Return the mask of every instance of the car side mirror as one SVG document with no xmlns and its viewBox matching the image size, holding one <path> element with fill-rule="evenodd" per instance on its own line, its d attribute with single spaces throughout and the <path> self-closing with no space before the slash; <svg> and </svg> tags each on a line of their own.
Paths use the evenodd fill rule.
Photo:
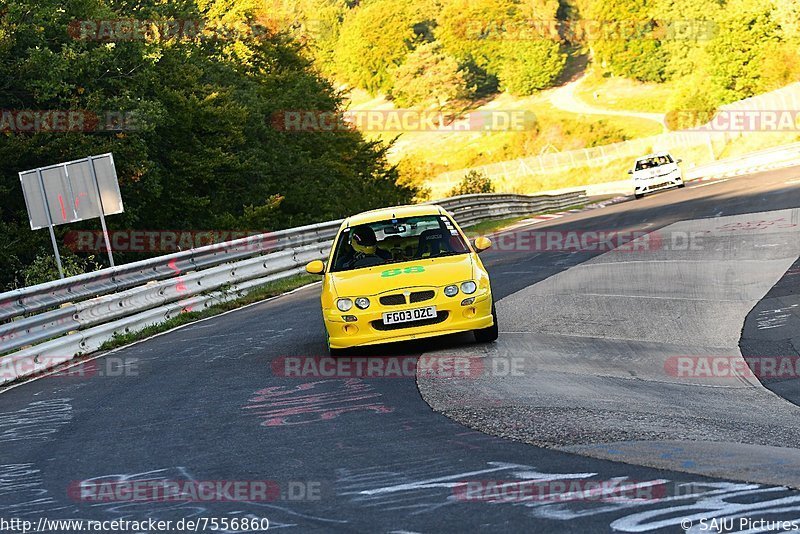
<svg viewBox="0 0 800 534">
<path fill-rule="evenodd" d="M 481 236 L 474 239 L 474 247 L 479 253 L 491 248 L 492 244 L 491 240 L 485 237 Z"/>
<path fill-rule="evenodd" d="M 677 158 L 676 163 L 678 163 L 678 164 L 682 162 L 682 159 L 678 159 Z"/>
<path fill-rule="evenodd" d="M 629 170 L 628 169 L 627 174 L 633 174 L 633 170 Z"/>
<path fill-rule="evenodd" d="M 311 274 L 320 275 L 324 274 L 325 264 L 320 260 L 315 260 L 308 263 L 305 268 L 308 273 Z"/>
</svg>

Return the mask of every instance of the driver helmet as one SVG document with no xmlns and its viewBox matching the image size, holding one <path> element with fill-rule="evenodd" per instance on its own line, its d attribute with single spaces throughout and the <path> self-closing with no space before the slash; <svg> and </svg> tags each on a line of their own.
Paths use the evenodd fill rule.
<svg viewBox="0 0 800 534">
<path fill-rule="evenodd" d="M 350 244 L 356 252 L 363 254 L 367 254 L 371 255 L 376 253 L 377 243 L 376 235 L 373 229 L 367 225 L 363 225 L 352 228 L 350 238 Z"/>
</svg>

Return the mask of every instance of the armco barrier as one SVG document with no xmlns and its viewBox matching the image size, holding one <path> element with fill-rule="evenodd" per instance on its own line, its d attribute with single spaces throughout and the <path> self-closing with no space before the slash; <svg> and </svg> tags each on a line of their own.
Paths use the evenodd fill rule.
<svg viewBox="0 0 800 534">
<path fill-rule="evenodd" d="M 337 220 L 264 234 L 153 258 L 0 294 L 0 355 L 0 384 L 42 371 L 82 354 L 93 352 L 114 336 L 164 322 L 182 313 L 240 297 L 254 287 L 302 272 L 305 264 L 313 259 L 326 259 L 332 239 L 344 221 Z M 531 196 L 504 194 L 462 195 L 436 203 L 451 212 L 459 225 L 468 226 L 484 220 L 558 209 L 581 203 L 585 197 L 583 190 L 556 195 Z"/>
<path fill-rule="evenodd" d="M 685 181 L 706 180 L 790 167 L 800 166 L 800 143 L 792 143 L 719 160 L 715 162 L 693 167 L 682 165 Z M 623 180 L 587 185 L 548 191 L 548 194 L 558 194 L 581 190 L 589 196 L 614 195 L 622 194 L 630 196 L 633 192 L 633 183 L 630 177 Z"/>
</svg>

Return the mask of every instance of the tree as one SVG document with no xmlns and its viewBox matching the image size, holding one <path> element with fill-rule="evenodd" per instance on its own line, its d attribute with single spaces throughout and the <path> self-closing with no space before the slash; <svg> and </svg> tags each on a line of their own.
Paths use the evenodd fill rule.
<svg viewBox="0 0 800 534">
<path fill-rule="evenodd" d="M 107 218 L 110 229 L 221 230 L 266 231 L 337 218 L 375 207 L 407 203 L 415 195 L 415 188 L 397 185 L 397 170 L 386 162 L 386 146 L 365 140 L 357 131 L 296 133 L 276 130 L 269 119 L 284 110 L 341 112 L 343 103 L 330 83 L 318 75 L 297 44 L 283 34 L 247 32 L 259 18 L 258 1 L 247 4 L 230 0 L 173 3 L 141 0 L 137 12 L 115 11 L 103 0 L 16 0 L 9 4 L 0 0 L 0 64 L 5 75 L 0 78 L 0 100 L 5 108 L 21 110 L 82 110 L 103 118 L 108 111 L 123 112 L 135 119 L 134 127 L 122 130 L 7 132 L 0 134 L 0 241 L 0 286 L 12 284 L 15 274 L 34 262 L 37 251 L 50 248 L 47 232 L 30 232 L 17 173 L 21 170 L 113 151 L 126 213 Z M 188 35 L 105 42 L 68 33 L 74 20 L 131 20 L 169 19 L 204 20 L 207 24 L 244 29 L 228 33 L 214 31 L 195 39 Z M 95 229 L 97 221 L 86 221 L 81 228 Z M 120 262 L 140 258 L 119 254 Z M 69 228 L 57 227 L 58 240 Z"/>
<path fill-rule="evenodd" d="M 529 42 L 525 41 L 513 41 L 501 43 L 498 49 L 499 68 L 497 75 L 501 88 L 514 95 L 522 96 L 529 95 L 553 85 L 555 81 L 564 68 L 567 55 L 559 52 L 560 45 L 556 41 L 542 40 Z"/>
<path fill-rule="evenodd" d="M 444 54 L 441 44 L 437 42 L 422 44 L 415 49 L 397 71 L 392 85 L 391 96 L 399 106 L 411 106 L 415 105 L 426 106 L 433 105 L 440 108 L 453 100 L 467 98 L 473 94 L 474 88 L 468 87 L 466 73 L 453 58 Z"/>
<path fill-rule="evenodd" d="M 797 40 L 800 39 L 800 3 L 795 1 L 779 0 L 773 0 L 775 11 L 775 20 L 779 23 L 784 39 L 789 40 L 795 40 L 795 44 L 800 44 Z"/>
<path fill-rule="evenodd" d="M 488 75 L 496 78 L 500 88 L 521 96 L 528 95 L 552 85 L 564 68 L 567 56 L 562 52 L 558 33 L 552 31 L 559 3 L 545 0 L 526 2 L 515 0 L 444 0 L 435 33 L 444 46 L 445 51 L 463 63 L 471 63 Z"/>
<path fill-rule="evenodd" d="M 732 0 L 727 3 L 719 21 L 719 27 L 717 35 L 707 48 L 709 81 L 720 103 L 733 101 L 749 97 L 760 92 L 771 89 L 765 79 L 764 62 L 774 55 L 781 43 L 781 27 L 775 19 L 773 7 L 770 3 L 759 0 Z"/>
<path fill-rule="evenodd" d="M 660 27 L 660 47 L 668 58 L 664 77 L 669 80 L 690 77 L 704 66 L 707 57 L 704 53 L 705 47 L 714 40 L 718 29 L 718 20 L 722 10 L 721 0 L 656 0 L 652 8 L 652 12 Z"/>
<path fill-rule="evenodd" d="M 413 3 L 398 3 L 393 0 L 373 0 L 349 12 L 342 25 L 336 50 L 336 71 L 341 80 L 349 84 L 366 90 L 372 94 L 389 91 L 393 84 L 393 79 L 396 71 L 415 47 L 429 39 L 428 27 L 430 23 L 423 12 Z"/>
<path fill-rule="evenodd" d="M 660 38 L 664 36 L 666 30 L 655 20 L 651 11 L 652 4 L 647 0 L 607 0 L 591 3 L 587 14 L 589 19 L 597 24 L 596 31 L 590 32 L 587 37 L 595 60 L 606 70 L 615 75 L 647 82 L 662 82 L 666 80 L 669 55 Z"/>
</svg>

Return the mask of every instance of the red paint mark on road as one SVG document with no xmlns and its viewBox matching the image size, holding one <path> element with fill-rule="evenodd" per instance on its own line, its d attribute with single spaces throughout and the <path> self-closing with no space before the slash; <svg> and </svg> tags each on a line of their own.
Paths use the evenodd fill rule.
<svg viewBox="0 0 800 534">
<path fill-rule="evenodd" d="M 326 380 L 304 383 L 293 387 L 275 386 L 256 391 L 254 396 L 243 409 L 263 420 L 261 425 L 266 427 L 304 424 L 332 420 L 346 413 L 366 411 L 376 413 L 391 413 L 393 408 L 372 400 L 382 396 L 368 384 L 358 379 Z"/>
<path fill-rule="evenodd" d="M 787 228 L 792 228 L 797 226 L 797 224 L 791 222 L 782 217 L 781 218 L 770 220 L 763 220 L 729 223 L 716 228 L 720 231 L 735 231 L 758 230 L 764 230 L 772 228 L 776 228 L 780 229 Z"/>
</svg>

